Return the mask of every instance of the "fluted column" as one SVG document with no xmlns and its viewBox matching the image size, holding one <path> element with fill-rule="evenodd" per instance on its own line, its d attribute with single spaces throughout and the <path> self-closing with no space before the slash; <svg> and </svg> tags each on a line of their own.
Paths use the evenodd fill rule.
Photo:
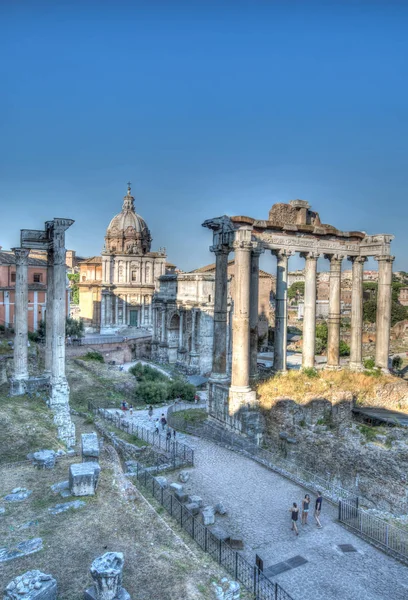
<svg viewBox="0 0 408 600">
<path fill-rule="evenodd" d="M 258 376 L 257 358 L 258 356 L 258 321 L 259 317 L 258 313 L 259 297 L 259 257 L 263 250 L 262 246 L 255 246 L 251 253 L 251 264 L 250 268 L 251 272 L 250 277 L 250 328 L 250 380 L 253 382 L 257 380 Z"/>
<path fill-rule="evenodd" d="M 191 312 L 192 320 L 192 324 L 191 343 L 191 354 L 195 354 L 196 352 L 196 310 L 193 308 Z"/>
<path fill-rule="evenodd" d="M 216 256 L 215 287 L 214 298 L 214 324 L 212 368 L 211 379 L 227 379 L 227 303 L 228 281 L 228 256 L 230 251 L 228 246 L 219 245 L 209 248 L 214 252 Z"/>
<path fill-rule="evenodd" d="M 250 345 L 249 325 L 250 311 L 251 251 L 252 251 L 251 230 L 246 228 L 241 228 L 235 234 L 235 240 L 233 244 L 235 255 L 235 296 L 233 322 L 232 378 L 231 379 L 231 387 L 242 392 L 249 391 L 250 359 L 249 353 Z"/>
<path fill-rule="evenodd" d="M 317 277 L 317 262 L 319 254 L 310 252 L 300 254 L 305 260 L 305 297 L 304 308 L 303 333 L 302 368 L 313 368 L 315 364 L 315 350 L 316 328 L 316 303 L 317 289 L 316 285 Z"/>
<path fill-rule="evenodd" d="M 179 319 L 179 342 L 178 347 L 179 345 L 179 350 L 183 349 L 183 329 L 184 315 L 184 311 L 182 310 L 180 310 Z"/>
<path fill-rule="evenodd" d="M 166 345 L 167 341 L 166 322 L 166 308 L 164 307 L 162 308 L 161 317 L 161 343 L 162 345 Z"/>
<path fill-rule="evenodd" d="M 54 257 L 53 250 L 52 248 L 47 251 L 47 280 L 46 303 L 45 328 L 46 332 L 45 347 L 45 372 L 49 377 L 51 374 L 52 352 L 52 345 L 53 337 L 51 333 L 53 325 L 53 313 L 54 281 Z"/>
<path fill-rule="evenodd" d="M 26 391 L 23 382 L 28 379 L 28 352 L 27 348 L 28 342 L 28 262 L 29 250 L 21 248 L 14 248 L 13 250 L 15 255 L 16 265 L 15 305 L 15 320 L 14 327 L 15 331 L 14 346 L 14 386 L 12 386 L 12 395 L 21 395 Z"/>
<path fill-rule="evenodd" d="M 114 295 L 113 298 L 114 298 L 115 310 L 115 325 L 118 326 L 119 320 L 118 316 L 119 314 L 119 299 L 117 295 Z"/>
<path fill-rule="evenodd" d="M 330 262 L 330 279 L 329 302 L 328 333 L 327 362 L 327 368 L 336 370 L 340 368 L 340 358 L 339 354 L 340 336 L 340 320 L 341 298 L 341 267 L 343 256 L 339 255 L 328 255 Z"/>
<path fill-rule="evenodd" d="M 105 304 L 106 297 L 104 293 L 103 294 L 104 290 L 101 290 L 101 312 L 100 325 L 100 329 L 104 328 L 106 319 L 106 302 Z"/>
<path fill-rule="evenodd" d="M 351 311 L 351 331 L 350 354 L 350 359 L 349 368 L 354 371 L 359 371 L 363 369 L 362 356 L 362 339 L 363 317 L 363 280 L 364 264 L 367 259 L 365 257 L 355 256 L 348 259 L 352 262 L 352 288 Z"/>
<path fill-rule="evenodd" d="M 271 251 L 277 258 L 276 296 L 275 319 L 274 359 L 274 371 L 287 372 L 287 355 L 286 351 L 287 343 L 287 287 L 288 259 L 294 252 L 283 249 Z"/>
<path fill-rule="evenodd" d="M 375 258 L 378 262 L 378 281 L 377 304 L 376 329 L 376 366 L 388 372 L 388 363 L 390 339 L 391 317 L 392 293 L 392 264 L 395 257 L 386 255 L 388 256 L 376 256 Z"/>
</svg>

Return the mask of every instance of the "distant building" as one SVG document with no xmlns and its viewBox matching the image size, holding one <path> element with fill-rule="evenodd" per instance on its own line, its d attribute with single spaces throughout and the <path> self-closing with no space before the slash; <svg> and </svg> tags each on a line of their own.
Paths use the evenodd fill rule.
<svg viewBox="0 0 408 600">
<path fill-rule="evenodd" d="M 46 307 L 47 281 L 47 256 L 46 252 L 40 251 L 30 251 L 28 262 L 28 325 L 29 331 L 37 331 L 40 321 L 45 319 Z M 16 268 L 15 261 L 15 254 L 11 251 L 6 251 L 2 250 L 0 253 L 0 325 L 11 329 L 14 325 Z M 68 305 L 69 291 L 67 288 L 67 307 Z"/>
<path fill-rule="evenodd" d="M 400 288 L 398 297 L 400 304 L 402 304 L 404 306 L 408 306 L 408 286 L 405 286 Z"/>
</svg>

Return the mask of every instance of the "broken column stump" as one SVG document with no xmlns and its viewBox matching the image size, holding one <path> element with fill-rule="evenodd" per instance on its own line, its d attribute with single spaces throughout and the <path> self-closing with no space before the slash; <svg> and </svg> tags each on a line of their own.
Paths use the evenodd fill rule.
<svg viewBox="0 0 408 600">
<path fill-rule="evenodd" d="M 87 589 L 84 594 L 84 600 L 130 600 L 130 596 L 126 590 L 122 587 L 122 574 L 124 562 L 124 558 L 123 553 L 115 552 L 108 552 L 94 560 L 90 569 L 91 575 L 94 581 L 94 585 Z"/>
</svg>

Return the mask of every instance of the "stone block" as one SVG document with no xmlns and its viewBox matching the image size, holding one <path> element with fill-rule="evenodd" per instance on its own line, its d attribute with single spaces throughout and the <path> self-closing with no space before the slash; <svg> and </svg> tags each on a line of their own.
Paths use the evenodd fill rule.
<svg viewBox="0 0 408 600">
<path fill-rule="evenodd" d="M 0 563 L 16 558 L 20 558 L 41 550 L 43 547 L 41 538 L 32 538 L 32 539 L 20 542 L 16 545 L 12 544 L 14 545 L 10 549 L 6 547 L 0 548 Z"/>
<path fill-rule="evenodd" d="M 99 458 L 99 447 L 97 434 L 94 432 L 90 433 L 83 433 L 81 437 L 82 445 L 82 462 L 98 462 Z"/>
<path fill-rule="evenodd" d="M 190 476 L 189 472 L 187 471 L 181 471 L 178 476 L 179 480 L 181 483 L 185 483 L 189 480 Z"/>
<path fill-rule="evenodd" d="M 185 508 L 191 512 L 193 516 L 197 516 L 199 514 L 200 510 L 200 506 L 196 503 L 188 502 L 190 503 L 185 504 Z"/>
<path fill-rule="evenodd" d="M 220 515 L 225 515 L 227 514 L 227 510 L 224 505 L 223 502 L 220 502 L 215 505 L 215 513 L 216 513 Z"/>
<path fill-rule="evenodd" d="M 69 497 L 70 495 L 69 484 L 69 480 L 61 482 L 51 485 L 51 490 L 56 494 L 60 494 L 62 498 L 63 497 Z"/>
<path fill-rule="evenodd" d="M 183 488 L 183 485 L 176 483 L 171 483 L 169 487 L 170 487 L 170 490 L 176 492 L 174 491 L 181 492 L 182 492 Z"/>
<path fill-rule="evenodd" d="M 240 584 L 235 581 L 230 581 L 226 578 L 223 578 L 218 586 L 214 581 L 213 585 L 215 600 L 240 600 Z"/>
<path fill-rule="evenodd" d="M 202 510 L 203 524 L 207 526 L 209 525 L 213 525 L 215 522 L 215 514 L 214 507 L 210 506 L 207 506 Z"/>
<path fill-rule="evenodd" d="M 86 505 L 87 504 L 83 501 L 77 500 L 69 502 L 68 502 L 55 505 L 54 507 L 51 507 L 47 510 L 52 514 L 59 514 L 67 511 L 72 509 L 76 509 Z"/>
<path fill-rule="evenodd" d="M 9 583 L 5 589 L 4 593 L 3 600 L 56 600 L 57 596 L 57 582 L 51 575 L 47 575 L 38 570 L 27 571 L 27 572 L 20 576 L 18 576 Z"/>
<path fill-rule="evenodd" d="M 55 466 L 56 458 L 56 453 L 52 450 L 41 450 L 34 453 L 32 459 L 32 464 L 36 467 L 40 469 L 50 469 Z"/>
<path fill-rule="evenodd" d="M 85 463 L 73 464 L 71 465 L 69 471 L 69 483 L 71 495 L 76 496 L 81 496 L 94 495 L 96 491 L 97 487 L 100 470 L 99 464 L 94 462 L 83 462 Z"/>
<path fill-rule="evenodd" d="M 167 488 L 168 487 L 168 483 L 167 478 L 166 478 L 163 476 L 157 476 L 156 479 L 157 483 L 163 488 Z"/>
<path fill-rule="evenodd" d="M 22 501 L 29 497 L 32 493 L 32 491 L 28 490 L 25 488 L 14 488 L 10 494 L 4 497 L 4 500 L 8 502 L 15 502 Z"/>
<path fill-rule="evenodd" d="M 224 541 L 225 541 L 231 536 L 226 531 L 217 525 L 214 525 L 210 530 L 213 535 L 219 540 Z"/>
<path fill-rule="evenodd" d="M 188 494 L 182 491 L 180 492 L 176 491 L 174 495 L 174 496 L 178 501 L 182 503 L 186 503 L 188 500 Z"/>
<path fill-rule="evenodd" d="M 188 502 L 197 504 L 201 508 L 203 504 L 202 499 L 200 496 L 196 495 L 189 495 Z"/>
<path fill-rule="evenodd" d="M 94 585 L 85 591 L 84 596 L 85 600 L 130 600 L 130 596 L 126 590 L 122 587 L 122 574 L 124 558 L 122 553 L 114 552 L 108 552 L 94 560 L 91 566 L 91 575 L 94 581 Z"/>
<path fill-rule="evenodd" d="M 241 550 L 245 547 L 244 546 L 242 539 L 234 537 L 230 537 L 225 540 L 226 542 L 232 549 L 237 550 Z"/>
</svg>

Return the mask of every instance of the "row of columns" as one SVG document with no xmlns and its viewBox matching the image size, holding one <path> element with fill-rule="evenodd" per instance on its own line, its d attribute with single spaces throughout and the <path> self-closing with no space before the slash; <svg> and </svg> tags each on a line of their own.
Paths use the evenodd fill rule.
<svg viewBox="0 0 408 600">
<path fill-rule="evenodd" d="M 233 246 L 235 254 L 235 299 L 234 303 L 231 389 L 243 392 L 249 389 L 250 384 L 257 376 L 259 256 L 263 249 L 251 240 L 251 228 L 241 228 L 236 231 Z M 220 245 L 210 247 L 216 257 L 213 362 L 211 381 L 227 381 L 227 279 L 228 257 L 231 245 Z M 377 306 L 377 322 L 376 365 L 387 371 L 388 364 L 392 290 L 391 289 L 393 256 L 375 256 L 379 266 Z M 283 249 L 271 251 L 277 259 L 274 361 L 274 371 L 287 371 L 286 353 L 288 312 L 287 291 L 288 262 L 293 251 Z M 301 254 L 305 261 L 305 301 L 302 367 L 313 368 L 315 363 L 317 268 L 318 253 L 310 252 Z M 340 369 L 341 276 L 342 254 L 325 255 L 330 261 L 330 279 L 327 362 L 327 369 Z M 363 286 L 363 271 L 366 257 L 349 257 L 353 266 L 351 324 L 350 369 L 362 370 Z"/>
<path fill-rule="evenodd" d="M 153 341 L 158 342 L 159 340 L 162 346 L 167 346 L 168 341 L 167 336 L 168 333 L 167 328 L 167 310 L 165 304 L 164 307 L 153 307 Z M 178 351 L 185 350 L 184 345 L 184 326 L 185 310 L 179 310 L 179 322 L 178 345 Z M 191 336 L 191 353 L 196 353 L 196 330 L 197 310 L 193 307 L 191 310 L 192 323 Z M 158 335 L 159 327 L 159 320 L 158 316 L 159 312 L 161 315 L 160 340 Z"/>
<path fill-rule="evenodd" d="M 129 325 L 130 321 L 130 310 L 133 305 L 130 302 L 130 294 L 120 295 L 110 294 L 102 294 L 101 299 L 101 328 L 112 325 Z M 152 323 L 152 296 L 145 295 L 141 297 L 142 302 L 138 306 L 134 306 L 135 309 L 139 309 L 141 317 L 140 322 L 140 326 L 150 326 Z M 122 302 L 122 316 L 119 320 L 119 306 Z M 145 301 L 150 298 L 150 302 Z M 148 307 L 148 311 L 146 311 L 146 307 Z"/>
</svg>

